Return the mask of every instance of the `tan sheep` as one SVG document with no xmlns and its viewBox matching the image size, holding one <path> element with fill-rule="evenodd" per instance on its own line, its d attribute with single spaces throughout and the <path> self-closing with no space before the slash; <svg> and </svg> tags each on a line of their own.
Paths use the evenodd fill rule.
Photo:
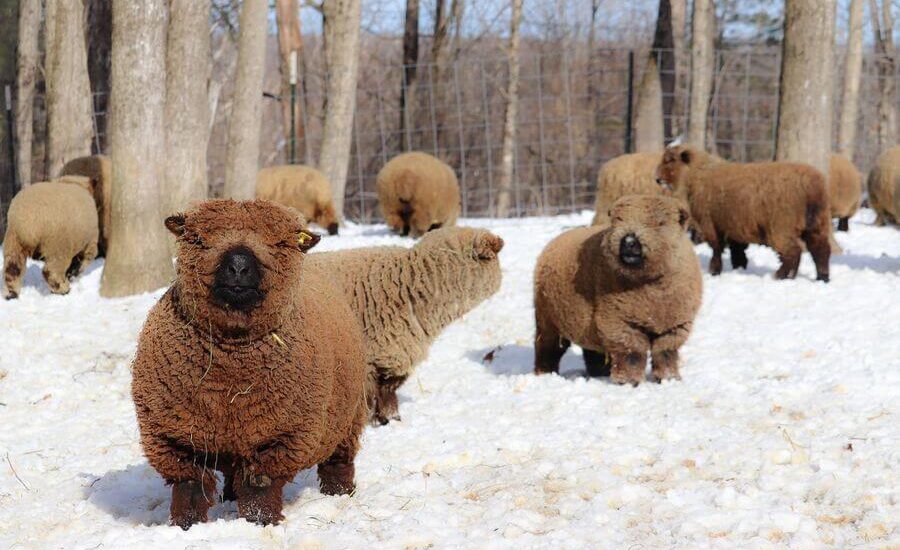
<svg viewBox="0 0 900 550">
<path fill-rule="evenodd" d="M 900 223 L 900 211 L 895 209 L 895 193 L 900 184 L 900 146 L 896 146 L 881 153 L 877 159 L 874 168 L 870 171 L 867 183 L 870 207 L 876 212 L 876 225 L 884 225 L 888 223 L 896 224 Z"/>
<path fill-rule="evenodd" d="M 8 212 L 8 224 L 3 243 L 5 288 L 3 296 L 7 299 L 15 299 L 20 291 L 28 257 L 45 260 L 43 275 L 52 293 L 65 294 L 69 292 L 69 279 L 81 274 L 87 265 L 96 258 L 99 229 L 96 206 L 89 191 L 90 183 L 88 179 L 69 176 L 62 181 L 36 183 L 26 187 L 17 193 L 11 202 Z"/>
<path fill-rule="evenodd" d="M 714 249 L 708 272 L 717 276 L 722 270 L 722 252 L 727 245 L 732 245 L 732 263 L 734 267 L 747 267 L 744 251 L 749 242 L 770 246 L 779 254 L 782 264 L 776 273 L 777 279 L 794 278 L 797 273 L 804 244 L 811 254 L 816 265 L 817 279 L 828 282 L 829 276 L 831 224 L 827 190 L 823 174 L 809 165 L 788 162 L 740 163 L 725 162 L 699 149 L 683 146 L 667 148 L 657 172 L 657 178 L 662 186 L 672 188 L 677 196 L 689 204 L 692 221 L 701 237 Z"/>
<path fill-rule="evenodd" d="M 412 249 L 400 247 L 379 247 L 311 254 L 307 259 L 306 268 L 339 279 L 356 313 L 366 338 L 367 360 L 374 375 L 372 397 L 372 423 L 383 424 L 399 417 L 396 390 L 426 357 L 430 346 L 444 328 L 496 292 L 500 288 L 501 276 L 498 255 L 503 245 L 502 239 L 486 230 L 469 228 L 444 228 L 427 233 Z"/>
<path fill-rule="evenodd" d="M 611 226 L 572 229 L 557 237 L 546 246 L 538 259 L 535 274 L 534 298 L 536 325 L 535 346 L 535 373 L 558 373 L 560 359 L 572 342 L 582 347 L 589 376 L 610 376 L 614 382 L 637 384 L 644 379 L 648 351 L 652 361 L 652 375 L 655 380 L 679 378 L 678 350 L 688 337 L 701 303 L 702 279 L 698 260 L 685 231 L 689 215 L 678 201 L 668 197 L 633 195 L 618 200 L 611 209 Z"/>
<path fill-rule="evenodd" d="M 256 183 L 256 198 L 270 200 L 297 210 L 310 222 L 318 224 L 332 235 L 338 234 L 338 218 L 333 203 L 331 185 L 324 174 L 312 167 L 301 165 L 283 165 L 264 168 L 258 172 Z"/>
<path fill-rule="evenodd" d="M 855 214 L 859 207 L 862 189 L 862 178 L 859 172 L 848 158 L 839 154 L 834 154 L 830 157 L 829 178 L 828 184 L 829 190 L 829 201 L 831 212 L 831 218 L 838 218 L 838 231 L 849 231 L 849 218 Z"/>
<path fill-rule="evenodd" d="M 104 155 L 94 155 L 73 159 L 65 164 L 60 173 L 61 177 L 71 175 L 82 176 L 90 178 L 92 183 L 92 191 L 98 214 L 100 236 L 98 240 L 98 255 L 104 257 L 109 236 L 111 195 L 112 169 L 110 158 Z"/>
<path fill-rule="evenodd" d="M 455 225 L 460 211 L 460 193 L 456 175 L 450 166 L 433 156 L 419 151 L 397 155 L 382 168 L 377 177 L 377 190 L 383 216 L 389 228 L 403 235 L 418 237 L 433 229 Z"/>
<path fill-rule="evenodd" d="M 591 225 L 606 225 L 609 221 L 608 210 L 620 198 L 626 195 L 636 194 L 645 195 L 662 195 L 662 190 L 655 180 L 655 171 L 662 159 L 662 152 L 626 154 L 616 157 L 604 163 L 598 175 L 595 205 L 595 215 Z"/>
</svg>

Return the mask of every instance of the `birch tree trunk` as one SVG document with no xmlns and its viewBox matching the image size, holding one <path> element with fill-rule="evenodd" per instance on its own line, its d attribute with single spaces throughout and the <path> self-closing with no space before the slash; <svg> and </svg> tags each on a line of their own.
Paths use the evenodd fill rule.
<svg viewBox="0 0 900 550">
<path fill-rule="evenodd" d="M 207 172 L 208 118 L 209 114 L 207 93 L 210 74 L 210 41 L 209 34 L 210 0 L 169 0 L 169 21 L 166 54 L 166 92 L 165 115 L 166 142 L 165 177 L 167 195 L 164 199 L 163 214 L 167 216 L 186 209 L 192 202 L 205 199 L 208 193 Z"/>
<path fill-rule="evenodd" d="M 508 217 L 512 201 L 514 169 L 514 155 L 516 143 L 518 100 L 520 73 L 519 53 L 520 49 L 520 35 L 519 31 L 522 15 L 522 8 L 523 0 L 512 0 L 512 11 L 509 42 L 507 51 L 509 68 L 509 80 L 506 92 L 506 107 L 503 130 L 500 172 L 498 182 L 497 217 Z"/>
<path fill-rule="evenodd" d="M 891 0 L 882 0 L 880 17 L 876 0 L 870 0 L 869 5 L 875 42 L 876 64 L 878 68 L 879 95 L 878 102 L 878 141 L 879 151 L 883 151 L 897 144 L 897 123 L 895 89 L 895 73 L 896 57 L 893 39 L 893 18 L 891 8 Z"/>
<path fill-rule="evenodd" d="M 17 59 L 17 98 L 15 115 L 17 148 L 16 153 L 16 163 L 17 177 L 20 187 L 32 183 L 33 106 L 35 97 L 35 87 L 39 66 L 39 35 L 42 11 L 41 0 L 21 0 L 19 8 L 18 44 Z"/>
<path fill-rule="evenodd" d="M 263 84 L 265 63 L 268 0 L 244 0 L 241 10 L 234 98 L 228 129 L 228 140 L 225 171 L 224 196 L 238 200 L 252 199 L 255 193 L 255 182 L 258 166 Z"/>
<path fill-rule="evenodd" d="M 110 143 L 112 163 L 111 217 L 110 234 L 100 290 L 103 297 L 117 297 L 146 292 L 165 286 L 172 280 L 174 272 L 161 212 L 165 158 L 164 106 L 165 100 L 166 0 L 113 0 L 113 40 L 110 109 Z"/>
<path fill-rule="evenodd" d="M 286 144 L 286 160 L 296 159 L 298 155 L 298 143 L 305 142 L 305 130 L 302 117 L 299 110 L 299 105 L 294 105 L 293 141 L 292 138 L 292 99 L 290 78 L 292 71 L 297 77 L 296 89 L 300 89 L 300 73 L 299 60 L 302 55 L 303 48 L 300 21 L 298 16 L 299 8 L 298 0 L 276 0 L 276 17 L 280 58 L 281 84 L 281 101 L 284 139 Z M 291 66 L 292 52 L 296 52 L 293 67 Z"/>
<path fill-rule="evenodd" d="M 776 149 L 776 159 L 802 162 L 812 165 L 828 177 L 831 149 L 833 70 L 834 60 L 835 0 L 786 0 L 785 8 L 784 34 Z"/>
<path fill-rule="evenodd" d="M 401 150 L 409 150 L 411 146 L 411 126 L 415 124 L 415 98 L 419 41 L 419 0 L 406 0 L 405 22 L 403 40 L 403 66 L 400 95 L 400 115 L 399 125 L 401 140 Z M 443 0 L 438 0 L 438 9 L 442 9 Z"/>
<path fill-rule="evenodd" d="M 655 152 L 664 148 L 663 93 L 655 57 L 652 53 L 649 58 L 640 83 L 635 112 L 634 136 L 635 152 Z"/>
<path fill-rule="evenodd" d="M 352 136 L 353 120 L 356 102 L 356 90 L 359 54 L 359 41 L 361 8 L 360 0 L 325 0 L 323 7 L 324 18 L 325 56 L 327 71 L 326 94 L 327 100 L 321 148 L 318 166 L 331 183 L 334 204 L 339 217 L 343 218 L 343 207 Z"/>
<path fill-rule="evenodd" d="M 706 136 L 707 118 L 713 86 L 715 55 L 714 45 L 715 35 L 715 8 L 712 0 L 694 0 L 692 16 L 691 69 L 691 88 L 688 121 L 687 142 L 702 148 L 706 147 Z"/>
<path fill-rule="evenodd" d="M 846 55 L 838 143 L 839 151 L 852 161 L 854 155 L 857 125 L 859 95 L 863 56 L 863 0 L 851 0 L 849 8 L 849 17 Z"/>
<path fill-rule="evenodd" d="M 47 0 L 46 26 L 47 33 L 45 65 L 46 69 L 46 95 L 48 118 L 48 147 L 47 170 L 50 177 L 56 177 L 65 163 L 75 158 L 90 155 L 93 135 L 93 104 L 88 72 L 85 36 L 83 24 L 84 7 L 82 0 Z"/>
</svg>

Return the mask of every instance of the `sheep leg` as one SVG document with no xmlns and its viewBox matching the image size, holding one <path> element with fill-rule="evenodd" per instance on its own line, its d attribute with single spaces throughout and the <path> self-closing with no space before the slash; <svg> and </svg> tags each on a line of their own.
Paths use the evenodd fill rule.
<svg viewBox="0 0 900 550">
<path fill-rule="evenodd" d="M 4 299 L 13 299 L 17 298 L 21 289 L 25 271 L 28 253 L 15 236 L 13 231 L 8 231 L 5 239 L 3 243 L 4 257 L 4 280 L 5 284 L 4 295 Z"/>
<path fill-rule="evenodd" d="M 679 363 L 679 349 L 687 339 L 690 333 L 691 324 L 687 323 L 661 335 L 651 342 L 651 376 L 654 381 L 659 382 L 668 379 L 680 380 Z"/>
<path fill-rule="evenodd" d="M 536 375 L 554 373 L 558 373 L 560 360 L 572 343 L 568 340 L 564 339 L 556 328 L 551 326 L 547 323 L 538 322 L 534 344 L 535 350 L 535 366 L 534 370 Z"/>
<path fill-rule="evenodd" d="M 172 483 L 172 499 L 170 511 L 170 524 L 187 530 L 194 524 L 207 521 L 208 511 L 212 503 L 212 496 L 215 492 L 215 479 L 210 476 L 202 476 L 202 479 L 191 479 Z"/>
<path fill-rule="evenodd" d="M 55 294 L 59 294 L 63 295 L 68 293 L 70 289 L 67 272 L 72 261 L 69 257 L 61 257 L 57 254 L 47 255 L 47 259 L 43 271 L 43 275 L 51 292 Z"/>
<path fill-rule="evenodd" d="M 408 376 L 391 376 L 382 374 L 378 376 L 375 387 L 374 404 L 372 408 L 372 422 L 376 425 L 387 425 L 391 420 L 400 421 L 398 397 L 397 399 L 396 390 L 405 382 Z"/>
<path fill-rule="evenodd" d="M 632 350 L 625 352 L 616 352 L 612 353 L 611 381 L 617 384 L 631 384 L 633 387 L 639 385 L 645 378 L 646 356 L 646 349 L 642 352 Z"/>
<path fill-rule="evenodd" d="M 796 277 L 798 271 L 802 250 L 798 243 L 792 242 L 780 249 L 776 249 L 779 255 L 781 261 L 781 265 L 775 274 L 775 279 L 792 279 Z M 826 246 L 828 244 L 826 239 Z"/>
<path fill-rule="evenodd" d="M 746 251 L 749 244 L 737 242 L 729 242 L 730 257 L 731 263 L 733 269 L 746 269 L 748 266 L 748 260 L 746 255 Z"/>
<path fill-rule="evenodd" d="M 355 489 L 355 470 L 354 461 L 359 445 L 359 436 L 364 423 L 360 422 L 356 424 L 350 435 L 340 443 L 330 457 L 318 465 L 317 470 L 320 482 L 320 490 L 323 494 L 332 495 L 338 495 L 351 494 Z"/>
<path fill-rule="evenodd" d="M 589 377 L 610 377 L 611 368 L 608 355 L 604 352 L 597 352 L 583 347 L 583 357 L 587 372 Z"/>
<path fill-rule="evenodd" d="M 831 252 L 831 245 L 828 238 L 828 235 L 813 231 L 814 232 L 804 232 L 803 238 L 816 266 L 817 280 L 829 282 L 829 264 Z M 798 264 L 799 262 L 799 254 L 798 256 Z"/>
<path fill-rule="evenodd" d="M 709 273 L 714 276 L 721 274 L 723 265 L 722 256 L 725 246 L 724 238 L 718 235 L 716 235 L 708 239 L 708 243 L 712 249 L 713 254 L 709 264 Z"/>
<path fill-rule="evenodd" d="M 849 231 L 849 217 L 840 217 L 838 220 L 838 225 L 837 227 L 838 231 L 847 232 Z"/>
<path fill-rule="evenodd" d="M 264 474 L 245 472 L 234 484 L 238 505 L 239 516 L 249 521 L 262 525 L 278 524 L 284 518 L 282 514 L 283 503 L 282 490 L 285 484 L 290 481 L 290 477 L 270 477 Z"/>
</svg>

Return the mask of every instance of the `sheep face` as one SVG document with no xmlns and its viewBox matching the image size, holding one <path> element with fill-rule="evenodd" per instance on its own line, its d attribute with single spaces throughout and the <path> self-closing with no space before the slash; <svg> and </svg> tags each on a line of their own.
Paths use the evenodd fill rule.
<svg viewBox="0 0 900 550">
<path fill-rule="evenodd" d="M 500 288 L 501 274 L 498 255 L 504 245 L 503 239 L 487 230 L 461 227 L 447 227 L 431 230 L 424 235 L 415 247 L 418 252 L 436 258 L 445 258 L 443 268 L 453 275 L 453 284 L 458 286 L 463 293 L 462 300 L 466 302 L 478 303 L 490 296 Z"/>
<path fill-rule="evenodd" d="M 616 201 L 610 211 L 611 226 L 602 234 L 602 250 L 606 262 L 622 279 L 640 282 L 658 279 L 669 272 L 673 249 L 682 244 L 689 214 L 673 199 L 662 197 L 630 195 Z"/>
<path fill-rule="evenodd" d="M 289 312 L 293 286 L 299 280 L 303 253 L 318 242 L 319 237 L 305 229 L 302 220 L 288 210 L 268 201 L 249 201 L 216 200 L 206 202 L 183 214 L 176 214 L 166 219 L 166 227 L 176 236 L 178 245 L 176 286 L 182 313 L 197 322 L 200 327 L 227 338 L 243 338 L 256 336 L 274 331 Z"/>
<path fill-rule="evenodd" d="M 685 175 L 693 160 L 693 154 L 688 148 L 681 146 L 674 146 L 666 149 L 663 155 L 662 161 L 656 170 L 656 182 L 666 191 L 678 193 L 683 185 Z"/>
</svg>

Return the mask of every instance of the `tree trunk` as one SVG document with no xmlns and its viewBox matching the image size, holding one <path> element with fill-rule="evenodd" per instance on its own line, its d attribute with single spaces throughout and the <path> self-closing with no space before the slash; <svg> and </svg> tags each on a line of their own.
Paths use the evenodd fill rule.
<svg viewBox="0 0 900 550">
<path fill-rule="evenodd" d="M 207 172 L 208 112 L 207 86 L 210 75 L 210 39 L 209 34 L 210 0 L 169 0 L 169 20 L 166 55 L 166 89 L 165 122 L 166 133 L 165 180 L 167 194 L 163 204 L 163 214 L 167 216 L 185 209 L 193 202 L 205 199 L 208 194 Z"/>
<path fill-rule="evenodd" d="M 687 138 L 688 143 L 705 149 L 707 120 L 713 85 L 715 56 L 714 44 L 715 34 L 715 8 L 712 0 L 694 0 L 692 18 L 691 69 L 691 88 Z"/>
<path fill-rule="evenodd" d="M 661 150 L 664 146 L 664 132 L 662 90 L 659 73 L 656 63 L 656 56 L 651 54 L 649 58 L 640 83 L 635 111 L 634 138 L 635 152 L 653 152 Z"/>
<path fill-rule="evenodd" d="M 838 144 L 840 152 L 852 160 L 854 155 L 857 125 L 860 83 L 863 57 L 863 0 L 851 0 L 849 8 L 849 17 L 846 56 Z"/>
<path fill-rule="evenodd" d="M 415 124 L 415 97 L 419 42 L 419 0 L 406 0 L 406 6 L 403 42 L 403 66 L 400 97 L 400 116 L 399 125 L 401 140 L 401 150 L 409 150 L 411 146 L 411 138 L 409 134 L 411 126 Z M 443 0 L 438 0 L 438 9 L 442 9 Z"/>
<path fill-rule="evenodd" d="M 325 56 L 327 71 L 326 94 L 327 100 L 320 156 L 318 166 L 331 183 L 334 204 L 339 217 L 343 218 L 343 208 L 346 180 L 350 156 L 354 114 L 356 102 L 356 89 L 359 53 L 360 15 L 361 8 L 360 0 L 325 0 L 323 7 L 325 20 L 324 24 Z"/>
<path fill-rule="evenodd" d="M 671 4 L 670 0 L 659 0 L 658 15 L 652 48 L 655 61 L 658 70 L 661 89 L 664 136 L 667 140 L 672 138 L 672 118 L 674 110 L 676 75 L 673 25 Z"/>
<path fill-rule="evenodd" d="M 113 0 L 113 42 L 111 72 L 110 125 L 110 144 L 112 163 L 111 217 L 110 234 L 100 291 L 103 297 L 118 297 L 150 291 L 164 286 L 172 280 L 174 273 L 160 206 L 163 191 L 165 156 L 165 137 L 164 118 L 165 96 L 166 0 Z"/>
<path fill-rule="evenodd" d="M 834 60 L 835 0 L 786 0 L 785 8 L 784 34 L 776 149 L 776 159 L 802 162 L 812 165 L 828 177 L 831 149 L 833 68 Z"/>
<path fill-rule="evenodd" d="M 48 144 L 47 169 L 49 177 L 56 177 L 65 163 L 75 158 L 91 154 L 91 147 L 94 134 L 92 97 L 89 80 L 83 23 L 84 15 L 82 0 L 47 0 L 46 24 L 47 28 L 46 57 L 46 98 L 48 113 Z"/>
<path fill-rule="evenodd" d="M 97 134 L 96 138 L 101 152 L 106 150 L 108 117 L 99 113 L 108 113 L 110 85 L 110 70 L 112 27 L 112 0 L 86 0 L 85 10 L 86 14 L 87 55 L 89 79 L 93 95 L 93 106 L 96 113 L 95 122 Z"/>
<path fill-rule="evenodd" d="M 286 160 L 290 162 L 296 161 L 298 154 L 298 143 L 305 143 L 305 130 L 302 117 L 299 110 L 299 105 L 295 103 L 296 98 L 292 95 L 291 81 L 290 77 L 292 72 L 297 76 L 294 89 L 300 89 L 299 59 L 301 58 L 303 46 L 298 14 L 299 10 L 298 0 L 276 0 L 276 16 L 280 57 L 282 125 L 285 143 Z M 291 66 L 292 57 L 291 52 L 295 52 L 294 67 Z M 293 107 L 293 137 L 291 123 L 292 119 L 292 103 Z"/>
<path fill-rule="evenodd" d="M 224 196 L 239 200 L 252 199 L 255 193 L 255 182 L 258 166 L 263 84 L 265 64 L 268 0 L 244 0 L 241 10 L 234 98 L 229 126 L 227 153 L 225 171 Z"/>
<path fill-rule="evenodd" d="M 519 97 L 520 71 L 519 53 L 520 49 L 520 34 L 519 30 L 522 17 L 522 8 L 523 0 L 512 0 L 512 11 L 508 49 L 509 80 L 506 92 L 506 106 L 503 130 L 500 172 L 498 182 L 497 217 L 508 217 L 512 201 L 515 153 L 517 126 L 517 114 Z"/>
<path fill-rule="evenodd" d="M 10 85 L 11 89 L 16 77 L 16 42 L 18 35 L 17 27 L 19 22 L 18 11 L 19 4 L 18 0 L 0 0 L 0 239 L 5 231 L 5 217 L 11 200 L 16 191 L 15 180 L 15 162 L 9 155 L 10 147 L 15 137 L 9 132 L 10 119 L 12 112 L 6 109 L 7 105 L 6 85 Z"/>
<path fill-rule="evenodd" d="M 456 99 L 452 95 L 454 83 L 447 82 L 448 66 L 458 57 L 460 36 L 459 27 L 463 8 L 464 0 L 452 0 L 449 16 L 444 11 L 445 0 L 436 0 L 434 34 L 431 53 L 431 77 L 430 86 L 436 121 L 438 140 L 438 146 L 445 142 L 444 137 L 447 132 L 448 109 L 455 104 Z M 447 39 L 451 27 L 454 29 L 452 55 L 448 51 L 448 43 Z"/>
<path fill-rule="evenodd" d="M 16 157 L 17 178 L 20 187 L 32 183 L 32 151 L 35 90 L 40 61 L 39 38 L 42 11 L 41 0 L 21 0 L 20 5 L 18 36 L 17 69 L 17 98 L 15 116 L 17 152 Z"/>
<path fill-rule="evenodd" d="M 686 133 L 687 113 L 683 112 L 685 105 L 683 101 L 679 101 L 678 94 L 684 86 L 684 80 L 689 70 L 689 57 L 685 52 L 687 11 L 687 0 L 670 0 L 673 35 L 673 53 L 675 69 L 673 102 L 671 124 L 672 138 Z"/>
<path fill-rule="evenodd" d="M 879 151 L 885 150 L 897 144 L 897 120 L 895 98 L 895 67 L 896 61 L 893 37 L 893 19 L 890 0 L 882 0 L 881 17 L 876 0 L 870 0 L 869 4 L 875 43 L 876 64 L 878 68 L 879 95 L 878 102 L 878 143 Z"/>
</svg>

